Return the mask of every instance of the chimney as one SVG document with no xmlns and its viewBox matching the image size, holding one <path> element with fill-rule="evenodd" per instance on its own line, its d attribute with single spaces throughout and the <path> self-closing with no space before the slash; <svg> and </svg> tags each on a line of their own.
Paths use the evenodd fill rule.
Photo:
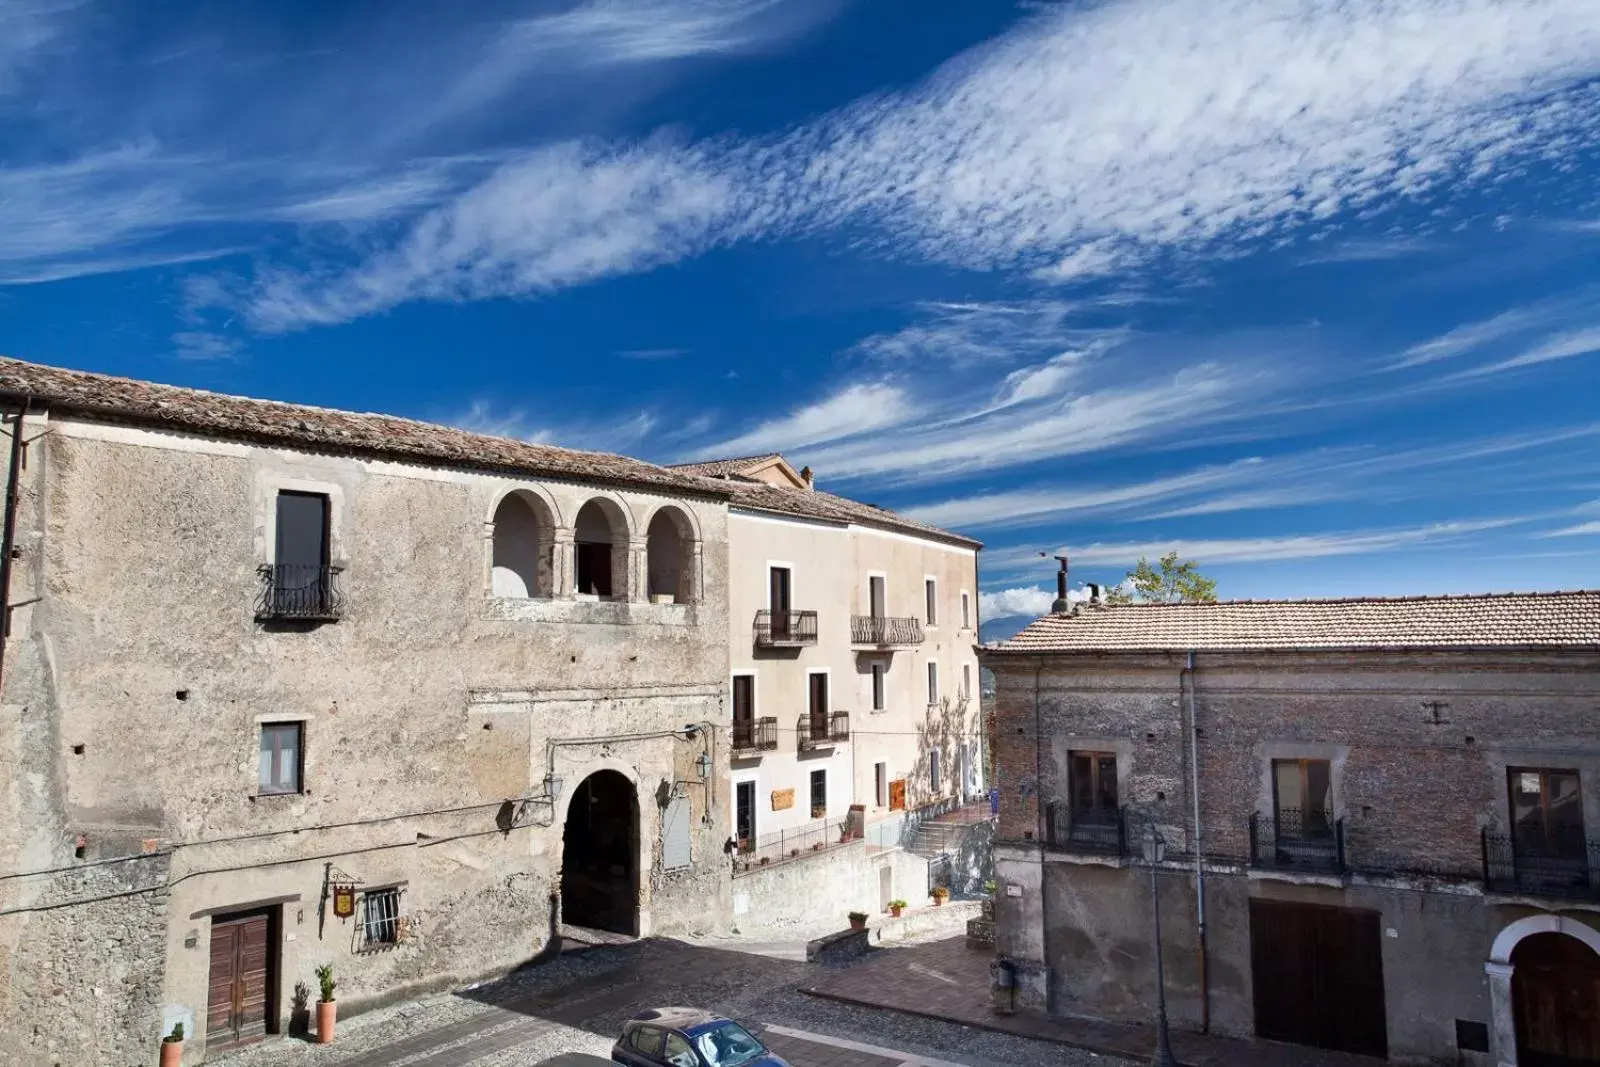
<svg viewBox="0 0 1600 1067">
<path fill-rule="evenodd" d="M 811 467 L 805 466 L 800 473 L 805 486 L 808 490 L 814 488 L 814 475 Z"/>
<path fill-rule="evenodd" d="M 1052 606 L 1052 613 L 1059 615 L 1070 614 L 1071 604 L 1067 594 L 1068 566 L 1068 556 L 1062 555 L 1054 557 L 1060 562 L 1060 568 L 1057 575 L 1057 582 L 1058 596 Z"/>
<path fill-rule="evenodd" d="M 1085 583 L 1090 593 L 1090 606 L 1099 607 L 1103 605 L 1101 592 L 1102 588 L 1099 583 Z"/>
</svg>

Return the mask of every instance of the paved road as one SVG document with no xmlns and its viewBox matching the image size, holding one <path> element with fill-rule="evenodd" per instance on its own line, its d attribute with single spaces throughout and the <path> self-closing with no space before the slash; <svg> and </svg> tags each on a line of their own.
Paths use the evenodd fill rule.
<svg viewBox="0 0 1600 1067">
<path fill-rule="evenodd" d="M 595 949 L 523 971 L 503 981 L 454 994 L 431 997 L 341 1022 L 337 1043 L 323 1048 L 288 1039 L 226 1058 L 227 1067 L 527 1067 L 559 1051 L 576 1051 L 605 1056 L 624 1019 L 648 1006 L 691 1004 L 724 1013 L 762 1031 L 775 1049 L 797 1067 L 1082 1067 L 1115 1062 L 1063 1047 L 912 1016 L 816 999 L 797 992 L 819 976 L 816 965 L 664 940 Z"/>
</svg>

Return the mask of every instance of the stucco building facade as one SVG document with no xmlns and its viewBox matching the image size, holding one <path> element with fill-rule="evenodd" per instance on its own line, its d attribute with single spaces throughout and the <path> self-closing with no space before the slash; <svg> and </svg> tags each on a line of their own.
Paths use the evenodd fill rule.
<svg viewBox="0 0 1600 1067">
<path fill-rule="evenodd" d="M 725 855 L 728 493 L 706 480 L 627 459 L 484 437 L 404 420 L 229 397 L 1 360 L 0 397 L 19 442 L 7 540 L 9 573 L 0 750 L 0 847 L 0 1064 L 127 1064 L 152 1062 L 158 1038 L 182 1021 L 189 1064 L 232 1044 L 286 1031 L 296 1023 L 298 983 L 316 991 L 315 966 L 332 964 L 342 1013 L 504 972 L 546 948 L 557 920 L 643 936 L 722 923 L 730 895 Z"/>
<path fill-rule="evenodd" d="M 742 854 L 779 861 L 849 833 L 862 834 L 919 808 L 976 797 L 985 787 L 976 641 L 978 541 L 818 489 L 809 468 L 798 472 L 780 455 L 768 455 L 678 467 L 706 476 L 730 490 L 728 529 L 729 686 L 733 733 L 727 800 L 731 835 Z M 886 880 L 884 894 L 921 897 L 927 885 L 895 887 Z"/>
<path fill-rule="evenodd" d="M 1149 1022 L 1155 1011 L 1150 878 L 1141 843 L 1152 824 L 1167 846 L 1159 874 L 1168 1004 L 1174 1026 L 1362 1052 L 1398 1063 L 1532 1064 L 1600 1062 L 1600 619 L 1600 592 L 1468 597 L 1128 606 L 1081 605 L 1044 618 L 980 655 L 995 674 L 1000 818 L 996 949 L 1017 966 L 1020 1005 L 1046 1013 Z"/>
</svg>

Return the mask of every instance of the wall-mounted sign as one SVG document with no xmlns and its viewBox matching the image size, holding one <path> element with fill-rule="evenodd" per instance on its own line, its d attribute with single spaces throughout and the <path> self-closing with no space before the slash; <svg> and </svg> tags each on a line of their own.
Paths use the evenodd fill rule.
<svg viewBox="0 0 1600 1067">
<path fill-rule="evenodd" d="M 333 905 L 333 912 L 336 917 L 343 919 L 353 916 L 355 909 L 355 889 L 353 885 L 336 885 L 332 887 Z"/>
<path fill-rule="evenodd" d="M 793 808 L 795 801 L 795 789 L 774 790 L 771 795 L 771 805 L 773 812 Z"/>
</svg>

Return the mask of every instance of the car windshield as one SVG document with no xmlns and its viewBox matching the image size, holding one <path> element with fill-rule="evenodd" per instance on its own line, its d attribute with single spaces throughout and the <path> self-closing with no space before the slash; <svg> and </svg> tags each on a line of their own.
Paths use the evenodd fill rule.
<svg viewBox="0 0 1600 1067">
<path fill-rule="evenodd" d="M 696 1036 L 695 1045 L 709 1067 L 740 1067 L 761 1057 L 766 1051 L 761 1043 L 738 1024 L 731 1022 L 724 1022 Z"/>
</svg>

